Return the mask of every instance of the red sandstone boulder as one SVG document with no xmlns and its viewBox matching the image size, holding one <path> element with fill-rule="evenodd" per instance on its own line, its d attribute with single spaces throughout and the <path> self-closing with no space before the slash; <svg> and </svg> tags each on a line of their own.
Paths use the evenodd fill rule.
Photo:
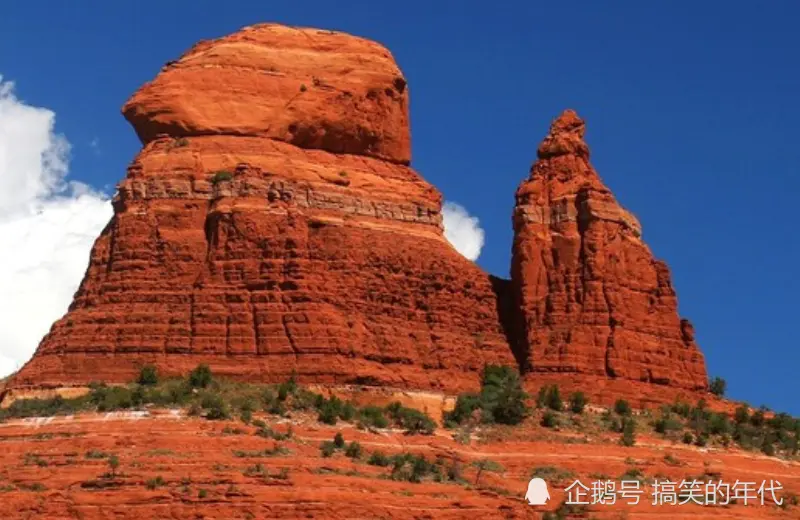
<svg viewBox="0 0 800 520">
<path fill-rule="evenodd" d="M 410 161 L 410 139 L 408 121 L 408 93 L 406 81 L 389 51 L 377 43 L 339 32 L 265 24 L 245 28 L 229 36 L 199 43 L 178 60 L 170 63 L 153 81 L 142 88 L 124 105 L 123 112 L 145 144 L 161 133 L 177 136 L 226 135 L 269 137 L 305 148 L 317 148 L 336 153 L 368 155 L 406 164 Z"/>
<path fill-rule="evenodd" d="M 641 226 L 633 215 L 620 206 L 589 163 L 589 150 L 583 138 L 586 125 L 573 111 L 566 111 L 556 120 L 538 150 L 538 159 L 533 166 L 529 178 L 518 188 L 513 220 L 515 232 L 512 265 L 513 285 L 521 314 L 518 318 L 523 365 L 533 374 L 544 372 L 568 372 L 656 383 L 691 389 L 705 389 L 707 379 L 703 357 L 694 341 L 691 325 L 677 315 L 677 301 L 666 264 L 655 259 L 642 239 Z"/>
</svg>

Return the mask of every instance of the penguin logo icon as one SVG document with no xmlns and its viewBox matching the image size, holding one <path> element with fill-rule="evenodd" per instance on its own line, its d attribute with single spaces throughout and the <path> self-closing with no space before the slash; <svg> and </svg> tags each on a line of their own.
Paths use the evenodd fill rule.
<svg viewBox="0 0 800 520">
<path fill-rule="evenodd" d="M 550 497 L 546 482 L 542 479 L 537 477 L 530 480 L 525 497 L 530 505 L 545 505 L 547 501 Z"/>
</svg>

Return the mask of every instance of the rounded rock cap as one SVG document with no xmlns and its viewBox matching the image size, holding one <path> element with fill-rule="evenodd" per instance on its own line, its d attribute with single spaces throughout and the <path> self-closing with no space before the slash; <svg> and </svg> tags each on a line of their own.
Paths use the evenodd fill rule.
<svg viewBox="0 0 800 520">
<path fill-rule="evenodd" d="M 407 82 L 388 50 L 375 42 L 340 32 L 306 28 L 296 28 L 275 24 L 262 24 L 248 27 L 219 39 L 200 42 L 176 61 L 168 63 L 152 82 L 146 84 L 130 98 L 123 108 L 123 113 L 145 144 L 160 134 L 182 137 L 205 135 L 234 135 L 261 136 L 284 141 L 305 148 L 322 149 L 330 152 L 371 156 L 405 164 L 411 162 Z"/>
</svg>

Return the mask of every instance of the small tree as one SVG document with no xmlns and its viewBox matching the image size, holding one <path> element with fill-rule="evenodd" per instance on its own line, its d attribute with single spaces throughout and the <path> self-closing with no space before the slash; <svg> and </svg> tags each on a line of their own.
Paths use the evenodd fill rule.
<svg viewBox="0 0 800 520">
<path fill-rule="evenodd" d="M 492 460 L 488 459 L 482 459 L 471 464 L 478 469 L 477 470 L 475 485 L 478 486 L 480 478 L 483 472 L 484 471 L 497 472 L 501 472 L 504 470 L 503 466 L 496 462 Z"/>
<path fill-rule="evenodd" d="M 578 414 L 582 414 L 586 405 L 588 401 L 584 393 L 582 392 L 575 392 L 571 394 L 569 399 L 570 405 L 570 410 L 574 413 Z"/>
<path fill-rule="evenodd" d="M 154 386 L 158 384 L 158 375 L 156 367 L 152 365 L 147 365 L 142 367 L 137 381 L 138 384 L 144 386 Z"/>
<path fill-rule="evenodd" d="M 360 444 L 356 441 L 352 441 L 347 447 L 345 451 L 345 455 L 350 458 L 357 459 L 361 457 L 362 453 L 362 448 Z"/>
<path fill-rule="evenodd" d="M 558 424 L 558 419 L 555 413 L 550 410 L 546 410 L 541 420 L 541 426 L 548 428 L 555 428 Z"/>
<path fill-rule="evenodd" d="M 630 405 L 626 400 L 620 399 L 615 402 L 614 409 L 616 413 L 622 416 L 630 416 L 632 412 Z"/>
<path fill-rule="evenodd" d="M 625 446 L 629 447 L 635 445 L 635 421 L 631 418 L 626 418 L 623 422 L 621 443 Z"/>
<path fill-rule="evenodd" d="M 709 391 L 713 394 L 720 397 L 724 396 L 726 389 L 726 381 L 720 377 L 716 377 L 711 380 L 709 387 Z"/>
<path fill-rule="evenodd" d="M 343 449 L 345 446 L 345 440 L 341 432 L 337 432 L 334 437 L 334 444 L 337 449 Z"/>
<path fill-rule="evenodd" d="M 207 364 L 199 364 L 189 375 L 188 381 L 191 387 L 196 388 L 207 388 L 213 381 L 213 376 L 211 370 Z"/>
<path fill-rule="evenodd" d="M 557 411 L 561 411 L 563 408 L 563 403 L 560 394 L 559 387 L 556 385 L 552 385 L 547 397 L 547 406 L 552 410 Z"/>
<path fill-rule="evenodd" d="M 111 455 L 107 462 L 110 470 L 110 474 L 111 478 L 116 478 L 116 472 L 120 464 L 119 458 L 115 455 Z"/>
</svg>

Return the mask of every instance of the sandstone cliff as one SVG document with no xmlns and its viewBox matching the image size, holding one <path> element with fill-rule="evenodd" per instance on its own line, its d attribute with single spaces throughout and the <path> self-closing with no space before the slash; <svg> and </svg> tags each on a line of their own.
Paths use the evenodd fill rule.
<svg viewBox="0 0 800 520">
<path fill-rule="evenodd" d="M 79 384 L 94 380 L 123 381 L 131 379 L 143 363 L 157 363 L 164 373 L 183 374 L 201 362 L 210 363 L 216 372 L 251 380 L 279 381 L 296 372 L 300 380 L 328 383 L 363 383 L 454 391 L 474 385 L 484 363 L 515 364 L 497 312 L 497 294 L 504 286 L 457 253 L 443 237 L 440 193 L 407 165 L 410 158 L 407 84 L 389 52 L 378 44 L 337 32 L 259 25 L 215 41 L 201 42 L 130 98 L 123 111 L 144 143 L 114 198 L 115 215 L 94 246 L 86 276 L 67 315 L 53 326 L 32 360 L 15 379 L 14 386 Z"/>
<path fill-rule="evenodd" d="M 53 326 L 33 358 L 9 384 L 12 389 L 86 384 L 92 380 L 129 381 L 145 363 L 156 363 L 163 374 L 184 374 L 199 363 L 209 363 L 218 374 L 261 382 L 282 381 L 295 372 L 300 381 L 327 384 L 364 384 L 454 392 L 476 388 L 484 363 L 518 365 L 528 373 L 528 383 L 565 372 L 596 379 L 566 378 L 568 385 L 598 387 L 595 380 L 655 383 L 688 390 L 705 389 L 705 368 L 688 323 L 679 319 L 666 265 L 651 258 L 635 218 L 618 205 L 589 164 L 583 122 L 571 111 L 557 119 L 539 150 L 539 159 L 517 193 L 512 281 L 493 278 L 457 253 L 443 237 L 440 193 L 409 166 L 411 159 L 407 83 L 388 50 L 375 43 L 337 32 L 259 24 L 218 40 L 199 43 L 134 94 L 122 110 L 145 145 L 129 167 L 114 199 L 115 214 L 92 249 L 89 267 L 67 315 Z"/>
</svg>

